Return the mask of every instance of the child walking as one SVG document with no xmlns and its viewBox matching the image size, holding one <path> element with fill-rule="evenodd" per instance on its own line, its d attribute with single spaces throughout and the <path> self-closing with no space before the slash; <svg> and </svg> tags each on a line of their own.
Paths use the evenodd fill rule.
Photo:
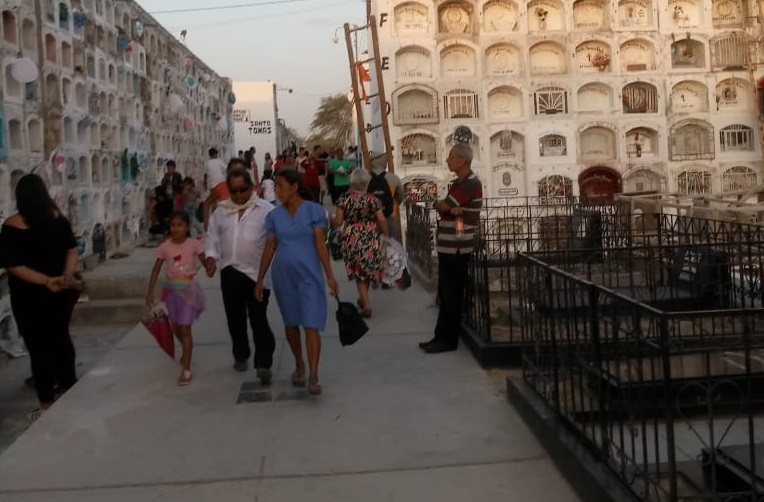
<svg viewBox="0 0 764 502">
<path fill-rule="evenodd" d="M 170 234 L 168 239 L 158 247 L 156 261 L 152 270 L 146 304 L 151 308 L 155 302 L 154 293 L 159 274 L 164 263 L 167 262 L 166 273 L 161 299 L 165 303 L 174 334 L 182 344 L 181 373 L 177 385 L 184 386 L 191 382 L 192 374 L 190 369 L 193 344 L 191 326 L 199 318 L 205 307 L 205 298 L 202 288 L 194 280 L 196 272 L 195 260 L 199 259 L 201 263 L 205 263 L 201 240 L 189 238 L 191 222 L 187 212 L 179 211 L 173 213 L 170 218 Z"/>
<path fill-rule="evenodd" d="M 190 177 L 186 177 L 183 181 L 183 209 L 189 217 L 190 225 L 193 235 L 197 237 L 201 237 L 203 228 L 201 222 L 197 219 L 197 214 L 199 210 L 200 198 L 199 192 L 195 186 L 195 181 Z"/>
</svg>

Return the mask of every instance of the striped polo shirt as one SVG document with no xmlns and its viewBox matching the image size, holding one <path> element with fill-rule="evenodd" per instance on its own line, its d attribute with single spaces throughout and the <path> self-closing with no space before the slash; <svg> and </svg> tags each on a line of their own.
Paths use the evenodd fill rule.
<svg viewBox="0 0 764 502">
<path fill-rule="evenodd" d="M 463 211 L 462 219 L 463 223 L 463 232 L 461 236 L 457 235 L 456 224 L 458 217 L 447 214 L 441 214 L 437 229 L 436 247 L 438 253 L 453 254 L 468 254 L 473 252 L 475 245 L 475 238 L 479 224 L 482 201 L 482 184 L 474 173 L 470 172 L 463 180 L 456 180 L 452 184 L 444 201 L 451 207 L 461 207 Z"/>
</svg>

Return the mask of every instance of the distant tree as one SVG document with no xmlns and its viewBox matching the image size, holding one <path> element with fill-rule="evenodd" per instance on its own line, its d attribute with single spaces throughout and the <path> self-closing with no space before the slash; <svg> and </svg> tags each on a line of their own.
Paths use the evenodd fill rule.
<svg viewBox="0 0 764 502">
<path fill-rule="evenodd" d="M 351 104 L 348 100 L 346 94 L 336 94 L 322 97 L 319 106 L 314 115 L 311 125 L 311 133 L 308 139 L 308 145 L 320 144 L 323 148 L 343 148 L 351 143 L 353 125 Z"/>
</svg>

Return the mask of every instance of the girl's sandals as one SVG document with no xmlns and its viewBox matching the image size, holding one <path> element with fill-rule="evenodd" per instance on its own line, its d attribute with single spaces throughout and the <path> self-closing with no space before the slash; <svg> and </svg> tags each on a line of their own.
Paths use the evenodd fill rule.
<svg viewBox="0 0 764 502">
<path fill-rule="evenodd" d="M 291 380 L 294 387 L 304 387 L 305 385 L 305 378 L 303 373 L 300 373 L 296 371 L 292 374 Z"/>
<path fill-rule="evenodd" d="M 41 408 L 38 408 L 33 411 L 27 414 L 27 418 L 29 422 L 30 425 L 42 416 L 41 415 L 47 410 L 45 410 Z"/>
<path fill-rule="evenodd" d="M 321 394 L 322 392 L 322 388 L 320 384 L 318 382 L 317 378 L 315 378 L 311 377 L 308 386 L 308 391 L 310 395 L 316 396 Z"/>
<path fill-rule="evenodd" d="M 305 383 L 304 367 L 299 370 L 295 370 L 292 374 L 291 379 L 292 385 L 295 387 L 304 387 L 306 382 Z"/>
<path fill-rule="evenodd" d="M 190 370 L 183 370 L 178 380 L 178 385 L 181 386 L 185 386 L 189 385 L 192 379 L 192 374 Z"/>
</svg>

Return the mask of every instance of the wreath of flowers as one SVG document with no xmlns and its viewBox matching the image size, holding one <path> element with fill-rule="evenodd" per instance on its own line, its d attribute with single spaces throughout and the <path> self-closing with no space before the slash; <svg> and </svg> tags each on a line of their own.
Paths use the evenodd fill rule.
<svg viewBox="0 0 764 502">
<path fill-rule="evenodd" d="M 610 57 L 606 54 L 601 52 L 597 52 L 592 59 L 592 65 L 602 71 L 609 65 L 610 61 Z"/>
</svg>

